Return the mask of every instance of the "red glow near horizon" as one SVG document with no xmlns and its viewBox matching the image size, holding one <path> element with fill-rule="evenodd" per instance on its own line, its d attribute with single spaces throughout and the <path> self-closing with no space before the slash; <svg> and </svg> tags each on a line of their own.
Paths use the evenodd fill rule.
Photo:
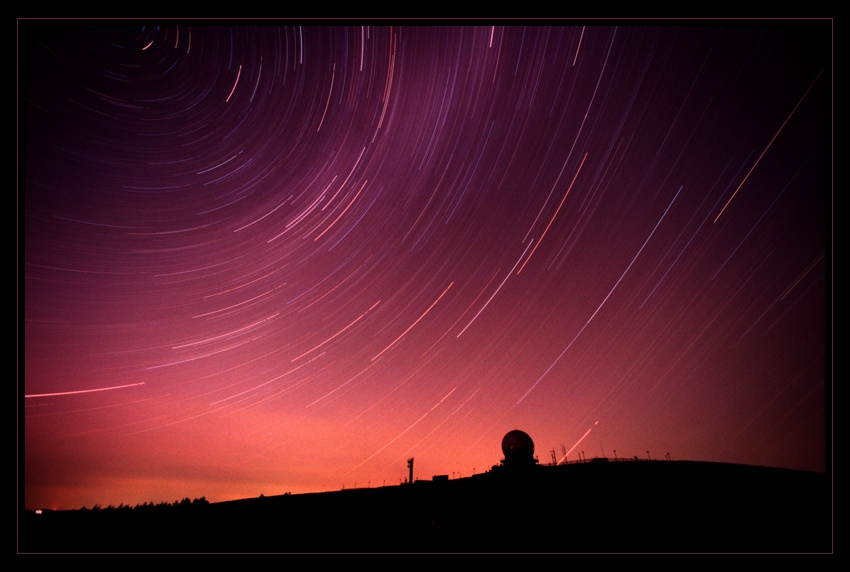
<svg viewBox="0 0 850 572">
<path fill-rule="evenodd" d="M 23 282 L 22 455 L 26 507 L 74 508 L 206 498 L 209 502 L 396 482 L 408 477 L 407 458 L 416 457 L 416 478 L 481 473 L 502 460 L 501 439 L 513 428 L 530 434 L 538 451 L 616 450 L 620 458 L 691 459 L 825 471 L 831 383 L 831 24 L 827 21 L 607 25 L 433 26 L 140 25 L 94 26 L 82 21 L 19 20 L 21 272 Z"/>
</svg>

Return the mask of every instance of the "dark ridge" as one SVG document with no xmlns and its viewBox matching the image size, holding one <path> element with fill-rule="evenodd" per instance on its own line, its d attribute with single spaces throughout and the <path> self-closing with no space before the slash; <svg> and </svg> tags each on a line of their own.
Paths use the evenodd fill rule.
<svg viewBox="0 0 850 572">
<path fill-rule="evenodd" d="M 650 461 L 630 462 L 595 459 L 588 462 L 550 466 L 533 463 L 502 464 L 483 474 L 450 480 L 445 475 L 396 486 L 253 498 L 219 503 L 188 503 L 165 510 L 83 510 L 36 513 L 28 510 L 19 517 L 19 553 L 578 553 L 830 553 L 832 549 L 832 489 L 827 474 L 766 467 L 687 461 Z"/>
</svg>

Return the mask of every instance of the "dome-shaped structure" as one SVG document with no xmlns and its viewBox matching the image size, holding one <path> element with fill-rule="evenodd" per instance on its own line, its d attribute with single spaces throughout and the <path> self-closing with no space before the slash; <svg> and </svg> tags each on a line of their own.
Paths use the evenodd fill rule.
<svg viewBox="0 0 850 572">
<path fill-rule="evenodd" d="M 511 430 L 504 437 L 501 445 L 504 456 L 503 464 L 507 466 L 534 465 L 537 461 L 534 457 L 534 443 L 530 436 L 526 433 L 520 430 Z"/>
</svg>

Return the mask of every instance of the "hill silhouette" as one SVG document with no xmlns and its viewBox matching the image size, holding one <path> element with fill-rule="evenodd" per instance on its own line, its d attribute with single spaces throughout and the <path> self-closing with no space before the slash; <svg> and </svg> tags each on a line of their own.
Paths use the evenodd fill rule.
<svg viewBox="0 0 850 572">
<path fill-rule="evenodd" d="M 19 552 L 176 553 L 247 553 L 451 552 L 524 553 L 616 552 L 811 553 L 832 551 L 832 486 L 826 474 L 767 467 L 687 461 L 633 461 L 594 459 L 588 462 L 550 466 L 533 463 L 504 463 L 476 476 L 449 480 L 442 477 L 394 486 L 255 498 L 215 503 L 185 501 L 166 510 L 79 510 L 21 514 L 19 533 Z"/>
<path fill-rule="evenodd" d="M 246 499 L 210 504 L 205 499 L 131 507 L 23 514 L 19 539 L 24 552 L 149 552 L 166 553 L 299 552 L 304 553 L 403 552 L 567 553 L 572 552 L 773 552 L 830 552 L 832 501 L 830 483 L 825 474 L 736 464 L 596 458 L 570 464 L 538 465 L 530 435 L 513 429 L 502 439 L 503 460 L 485 473 L 449 481 L 447 474 L 428 480 L 413 480 L 413 458 L 408 459 L 410 477 L 404 485 Z"/>
</svg>

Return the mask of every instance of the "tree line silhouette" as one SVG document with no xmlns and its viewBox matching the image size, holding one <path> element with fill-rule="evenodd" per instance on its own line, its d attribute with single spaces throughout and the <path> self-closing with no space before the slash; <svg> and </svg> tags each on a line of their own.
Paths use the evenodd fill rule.
<svg viewBox="0 0 850 572">
<path fill-rule="evenodd" d="M 146 502 L 132 506 L 121 503 L 116 507 L 110 504 L 103 509 L 100 504 L 96 504 L 90 509 L 85 506 L 79 509 L 80 512 L 117 511 L 134 511 L 138 513 L 153 511 L 163 511 L 172 509 L 189 510 L 208 506 L 209 503 L 204 496 L 190 500 L 188 496 L 181 500 L 177 500 L 173 503 L 163 502 L 156 504 L 152 502 Z"/>
</svg>

